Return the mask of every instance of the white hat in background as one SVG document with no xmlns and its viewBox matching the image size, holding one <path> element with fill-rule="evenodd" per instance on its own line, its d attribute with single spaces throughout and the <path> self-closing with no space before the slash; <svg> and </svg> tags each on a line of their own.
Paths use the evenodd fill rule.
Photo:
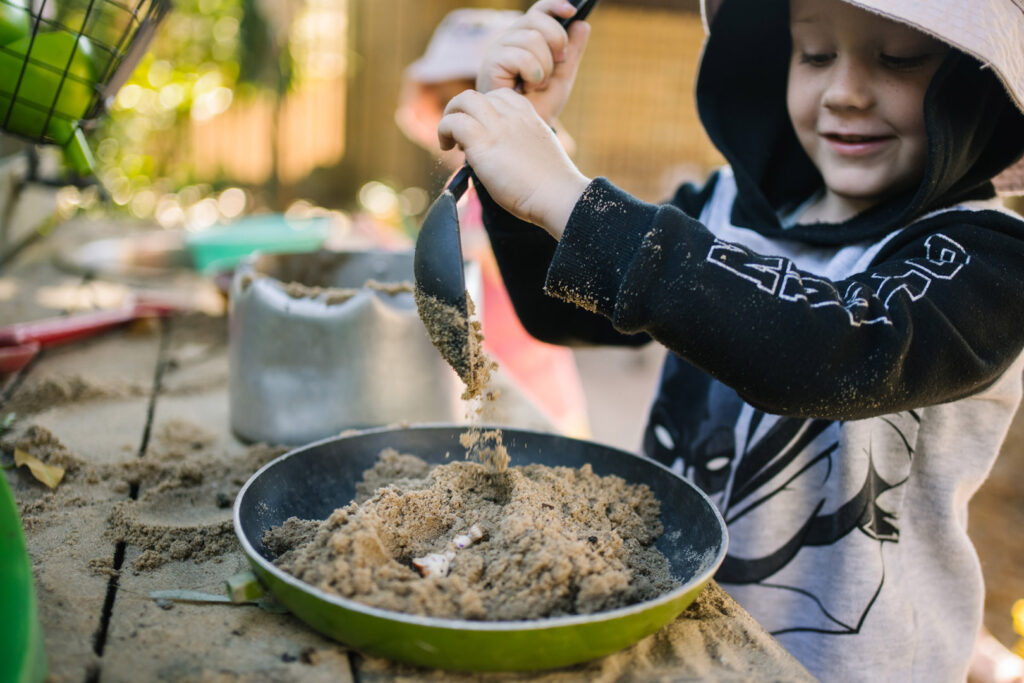
<svg viewBox="0 0 1024 683">
<path fill-rule="evenodd" d="M 515 10 L 475 9 L 458 9 L 450 12 L 436 28 L 424 54 L 404 70 L 395 117 L 399 129 L 413 142 L 439 156 L 446 165 L 456 168 L 463 163 L 463 154 L 457 150 L 441 152 L 437 140 L 437 126 L 448 97 L 454 96 L 459 88 L 472 86 L 489 44 L 523 14 Z M 457 86 L 453 91 L 449 84 L 461 81 L 471 81 Z"/>
<path fill-rule="evenodd" d="M 475 77 L 488 45 L 499 33 L 523 14 L 516 10 L 474 9 L 458 9 L 449 13 L 436 28 L 423 56 L 406 69 L 405 76 L 411 80 L 423 83 L 432 83 Z"/>
</svg>

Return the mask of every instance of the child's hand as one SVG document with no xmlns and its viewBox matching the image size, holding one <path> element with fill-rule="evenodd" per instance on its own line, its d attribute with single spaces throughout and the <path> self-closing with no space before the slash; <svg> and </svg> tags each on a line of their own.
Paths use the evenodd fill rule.
<svg viewBox="0 0 1024 683">
<path fill-rule="evenodd" d="M 553 132 L 523 95 L 506 88 L 492 91 L 486 95 L 472 90 L 464 91 L 449 102 L 438 128 L 440 146 L 445 150 L 458 146 L 464 150 L 468 162 L 493 199 L 512 214 L 542 227 L 559 240 L 573 208 L 590 181 L 572 163 Z"/>
<path fill-rule="evenodd" d="M 551 124 L 566 105 L 589 35 L 590 25 L 583 21 L 572 22 L 567 33 L 558 20 L 570 17 L 576 12 L 574 6 L 566 0 L 539 0 L 489 47 L 478 74 L 476 85 L 478 91 L 484 93 L 503 88 L 515 89 L 521 83 L 522 91 L 532 103 L 543 120 Z"/>
</svg>

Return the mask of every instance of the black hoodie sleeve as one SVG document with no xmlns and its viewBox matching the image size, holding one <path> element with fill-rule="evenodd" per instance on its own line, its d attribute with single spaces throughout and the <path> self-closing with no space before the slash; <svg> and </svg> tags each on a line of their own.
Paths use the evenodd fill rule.
<svg viewBox="0 0 1024 683">
<path fill-rule="evenodd" d="M 476 183 L 476 190 L 481 202 L 483 219 L 495 259 L 517 316 L 525 329 L 531 336 L 546 343 L 570 346 L 605 345 L 639 346 L 650 342 L 650 337 L 645 333 L 625 334 L 615 329 L 608 318 L 545 294 L 543 285 L 558 242 L 541 228 L 514 217 L 491 200 L 484 187 Z"/>
<path fill-rule="evenodd" d="M 994 381 L 1022 351 L 1024 335 L 1024 232 L 1019 221 L 998 211 L 944 213 L 900 233 L 871 268 L 842 281 L 831 281 L 796 269 L 790 261 L 718 240 L 701 224 L 675 205 L 659 206 L 643 203 L 601 179 L 593 181 L 578 203 L 550 261 L 545 288 L 548 294 L 604 316 L 623 334 L 646 334 L 729 386 L 755 407 L 777 414 L 849 420 L 941 403 L 972 394 Z M 556 244 L 548 238 L 547 254 Z"/>
<path fill-rule="evenodd" d="M 475 190 L 481 202 L 484 223 L 503 280 L 517 315 L 526 330 L 534 337 L 547 343 L 571 346 L 602 345 L 639 346 L 650 342 L 650 336 L 644 332 L 625 333 L 614 326 L 608 318 L 569 302 L 552 297 L 544 291 L 544 282 L 558 243 L 541 228 L 516 218 L 497 205 L 474 176 Z M 701 188 L 691 184 L 682 184 L 673 200 L 673 204 L 697 215 L 715 186 L 718 174 L 714 174 Z"/>
</svg>

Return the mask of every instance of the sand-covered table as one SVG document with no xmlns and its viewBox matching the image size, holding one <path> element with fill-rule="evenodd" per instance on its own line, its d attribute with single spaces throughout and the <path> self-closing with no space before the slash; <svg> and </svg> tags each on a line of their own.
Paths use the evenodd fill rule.
<svg viewBox="0 0 1024 683">
<path fill-rule="evenodd" d="M 559 671 L 527 674 L 466 675 L 421 670 L 357 654 L 311 630 L 292 616 L 260 606 L 153 599 L 154 591 L 185 591 L 223 595 L 225 579 L 249 568 L 231 529 L 231 505 L 239 488 L 258 467 L 286 450 L 275 444 L 244 444 L 230 434 L 228 415 L 227 319 L 199 314 L 178 314 L 43 352 L 30 367 L 0 384 L 0 415 L 17 414 L 11 428 L 0 437 L 7 453 L 16 448 L 66 471 L 55 491 L 41 484 L 23 467 L 4 470 L 19 505 L 30 555 L 52 681 L 217 680 L 280 681 L 411 680 L 472 681 L 671 680 L 706 678 L 721 680 L 804 680 L 808 674 L 713 581 L 677 621 L 632 647 L 600 660 Z M 0 291 L 10 293 L 0 310 L 0 325 L 56 315 L 55 303 L 109 297 L 118 288 L 55 269 L 51 256 L 63 245 L 129 229 L 107 223 L 79 222 L 63 225 L 45 241 L 24 250 L 0 273 Z M 504 396 L 494 418 L 512 427 L 548 430 L 549 424 L 498 371 L 495 381 Z M 204 286 L 195 278 L 175 284 L 178 292 Z"/>
</svg>

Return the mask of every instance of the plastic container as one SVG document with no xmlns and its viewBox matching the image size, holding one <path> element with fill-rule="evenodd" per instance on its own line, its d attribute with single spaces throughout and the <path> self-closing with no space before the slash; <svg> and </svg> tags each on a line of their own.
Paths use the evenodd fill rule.
<svg viewBox="0 0 1024 683">
<path fill-rule="evenodd" d="M 186 235 L 185 242 L 196 270 L 207 273 L 230 270 L 244 258 L 256 251 L 263 253 L 301 253 L 315 251 L 323 245 L 329 233 L 330 220 L 324 216 L 305 219 L 290 219 L 281 214 L 268 214 L 244 217 L 228 225 L 216 227 Z"/>
<path fill-rule="evenodd" d="M 229 299 L 229 406 L 232 431 L 245 441 L 298 445 L 337 434 L 346 429 L 382 426 L 395 423 L 466 422 L 467 405 L 460 399 L 464 386 L 433 345 L 418 314 L 412 290 L 413 256 L 411 252 L 360 251 L 344 252 L 321 251 L 305 254 L 262 254 L 243 261 L 235 271 Z M 482 301 L 479 264 L 466 262 L 466 285 L 475 302 Z"/>
</svg>

